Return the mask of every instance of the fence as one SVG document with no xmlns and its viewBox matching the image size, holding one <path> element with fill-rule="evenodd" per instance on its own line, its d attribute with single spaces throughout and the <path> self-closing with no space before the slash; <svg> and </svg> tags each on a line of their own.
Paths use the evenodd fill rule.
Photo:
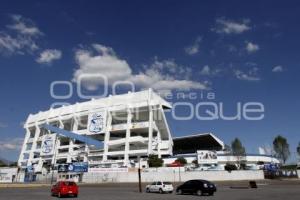
<svg viewBox="0 0 300 200">
<path fill-rule="evenodd" d="M 142 182 L 151 182 L 159 180 L 163 181 L 176 182 L 182 182 L 193 179 L 204 179 L 214 181 L 226 181 L 237 180 L 235 181 L 244 180 L 259 180 L 264 179 L 264 175 L 263 171 L 258 170 L 252 171 L 234 171 L 230 172 L 224 171 L 202 171 L 194 172 L 196 171 L 186 172 L 180 172 L 175 170 L 171 172 L 142 172 L 141 176 L 142 178 Z M 121 183 L 124 182 L 131 183 L 138 182 L 138 172 L 131 172 L 125 173 L 119 172 L 93 173 L 88 172 L 84 173 L 82 182 L 89 183 L 98 183 L 117 182 Z"/>
</svg>

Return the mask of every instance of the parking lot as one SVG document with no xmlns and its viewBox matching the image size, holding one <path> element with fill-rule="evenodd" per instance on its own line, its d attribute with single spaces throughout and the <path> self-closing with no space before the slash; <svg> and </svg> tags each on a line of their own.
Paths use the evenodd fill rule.
<svg viewBox="0 0 300 200">
<path fill-rule="evenodd" d="M 283 181 L 277 182 L 268 182 L 265 184 L 259 184 L 258 189 L 247 189 L 243 188 L 237 189 L 233 189 L 230 187 L 246 186 L 244 182 L 243 184 L 237 183 L 226 183 L 228 184 L 221 183 L 219 184 L 217 193 L 213 196 L 198 196 L 188 195 L 164 194 L 144 193 L 138 193 L 137 184 L 117 184 L 95 185 L 81 185 L 79 197 L 76 199 L 95 200 L 166 200 L 170 199 L 174 200 L 195 199 L 227 200 L 255 200 L 259 199 L 266 200 L 270 199 L 271 200 L 292 200 L 299 199 L 300 193 L 300 181 Z M 57 199 L 57 197 L 50 197 L 50 186 L 44 186 L 42 187 L 12 188 L 0 188 L 0 200 L 40 200 Z M 73 199 L 72 197 L 67 199 Z"/>
</svg>

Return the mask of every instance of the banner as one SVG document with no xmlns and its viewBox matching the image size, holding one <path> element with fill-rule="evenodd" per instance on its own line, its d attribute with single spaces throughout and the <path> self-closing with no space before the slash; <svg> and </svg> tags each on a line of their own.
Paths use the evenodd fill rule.
<svg viewBox="0 0 300 200">
<path fill-rule="evenodd" d="M 41 154 L 42 156 L 53 155 L 54 153 L 55 142 L 56 138 L 56 134 L 51 134 L 49 135 L 44 135 L 43 137 L 41 150 Z"/>
<path fill-rule="evenodd" d="M 99 111 L 95 113 L 90 114 L 88 118 L 88 130 L 90 134 L 95 134 L 104 133 L 106 128 L 106 123 L 107 113 L 104 109 L 103 111 Z"/>
<path fill-rule="evenodd" d="M 63 164 L 58 165 L 58 172 L 60 173 L 73 172 L 77 173 L 86 172 L 88 171 L 88 163 L 86 162 L 75 162 L 77 163 Z"/>
<path fill-rule="evenodd" d="M 76 162 L 78 163 L 73 163 L 68 165 L 68 172 L 87 172 L 88 170 L 88 163 L 86 162 Z"/>
<path fill-rule="evenodd" d="M 218 163 L 217 157 L 217 153 L 214 151 L 209 151 L 205 150 L 207 151 L 202 150 L 204 151 L 200 150 L 202 151 L 197 151 L 197 155 L 198 163 L 201 164 L 205 164 L 209 163 L 211 164 Z"/>
<path fill-rule="evenodd" d="M 95 173 L 103 173 L 118 172 L 123 172 L 127 173 L 128 172 L 128 168 L 90 168 L 89 167 L 88 172 Z"/>
</svg>

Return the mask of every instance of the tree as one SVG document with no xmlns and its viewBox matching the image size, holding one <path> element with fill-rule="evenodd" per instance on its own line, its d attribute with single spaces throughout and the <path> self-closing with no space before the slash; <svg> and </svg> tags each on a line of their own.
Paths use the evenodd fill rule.
<svg viewBox="0 0 300 200">
<path fill-rule="evenodd" d="M 9 164 L 9 167 L 17 167 L 18 165 L 18 163 L 17 162 L 13 162 Z"/>
<path fill-rule="evenodd" d="M 230 172 L 236 170 L 237 170 L 237 166 L 233 164 L 227 163 L 226 164 L 224 168 L 225 170 Z"/>
<path fill-rule="evenodd" d="M 242 145 L 241 141 L 237 138 L 236 138 L 232 141 L 231 146 L 231 148 L 233 156 L 235 156 L 237 161 L 237 165 L 239 169 L 241 168 L 241 164 L 242 164 L 244 159 L 246 155 L 246 151 L 244 146 Z"/>
<path fill-rule="evenodd" d="M 289 145 L 286 138 L 285 138 L 280 135 L 279 135 L 274 139 L 273 143 L 273 147 L 275 152 L 276 157 L 280 159 L 285 164 L 290 155 Z"/>
<path fill-rule="evenodd" d="M 199 164 L 197 159 L 193 160 L 192 162 L 195 166 L 197 169 L 199 166 Z"/>
<path fill-rule="evenodd" d="M 179 164 L 186 165 L 187 164 L 187 160 L 183 157 L 178 157 L 176 160 L 176 162 L 181 163 Z"/>
<path fill-rule="evenodd" d="M 1 159 L 0 162 L 0 167 L 6 167 L 7 165 L 8 164 L 4 163 Z"/>
<path fill-rule="evenodd" d="M 149 167 L 162 167 L 164 161 L 156 155 L 149 155 L 148 159 L 148 163 Z"/>
</svg>

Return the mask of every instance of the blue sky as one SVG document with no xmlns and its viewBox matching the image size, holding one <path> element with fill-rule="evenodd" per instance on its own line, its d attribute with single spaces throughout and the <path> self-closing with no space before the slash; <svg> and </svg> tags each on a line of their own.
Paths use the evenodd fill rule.
<svg viewBox="0 0 300 200">
<path fill-rule="evenodd" d="M 187 121 L 176 121 L 167 113 L 170 128 L 174 136 L 208 132 L 213 132 L 227 143 L 239 136 L 248 152 L 255 153 L 260 145 L 271 145 L 274 136 L 280 134 L 288 138 L 292 153 L 300 141 L 299 132 L 300 94 L 299 65 L 300 3 L 296 1 L 283 2 L 279 1 L 187 1 L 113 1 L 47 1 L 43 2 L 35 1 L 7 1 L 2 3 L 0 10 L 0 87 L 1 93 L 0 116 L 0 156 L 12 160 L 17 159 L 21 142 L 25 132 L 21 125 L 29 114 L 48 109 L 56 100 L 50 96 L 50 84 L 56 80 L 70 81 L 75 88 L 82 73 L 102 73 L 110 78 L 110 84 L 117 80 L 130 81 L 136 84 L 138 89 L 151 87 L 158 91 L 177 93 L 178 89 L 195 92 L 199 97 L 195 100 L 187 100 L 195 105 L 199 102 L 208 100 L 199 98 L 201 93 L 205 95 L 212 91 L 216 97 L 213 102 L 224 104 L 224 113 L 235 114 L 237 102 L 260 102 L 265 106 L 264 119 L 257 121 L 239 120 L 229 121 L 223 120 L 203 121 L 195 118 Z M 98 94 L 100 83 L 96 80 L 91 80 L 82 86 L 86 94 Z M 84 101 L 75 93 L 71 98 L 65 101 L 69 103 Z M 59 94 L 65 94 L 67 90 L 63 87 L 56 90 Z M 178 108 L 178 114 L 183 116 L 187 111 Z M 184 100 L 172 98 L 171 102 L 179 102 Z M 121 93 L 126 90 L 121 88 Z"/>
</svg>

